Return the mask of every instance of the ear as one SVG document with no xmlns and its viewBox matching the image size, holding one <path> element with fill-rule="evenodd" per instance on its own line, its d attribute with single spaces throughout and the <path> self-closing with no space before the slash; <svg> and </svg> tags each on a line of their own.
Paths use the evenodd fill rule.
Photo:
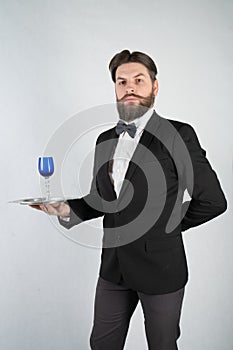
<svg viewBox="0 0 233 350">
<path fill-rule="evenodd" d="M 156 79 L 153 84 L 153 89 L 154 95 L 155 97 L 158 93 L 158 80 Z"/>
</svg>

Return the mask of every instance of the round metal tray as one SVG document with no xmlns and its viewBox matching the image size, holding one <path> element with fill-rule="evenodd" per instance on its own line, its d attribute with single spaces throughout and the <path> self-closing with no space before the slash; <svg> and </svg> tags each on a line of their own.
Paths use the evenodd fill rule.
<svg viewBox="0 0 233 350">
<path fill-rule="evenodd" d="M 34 205 L 47 204 L 51 204 L 55 203 L 64 202 L 66 201 L 66 198 L 59 197 L 51 198 L 48 200 L 44 197 L 40 197 L 38 198 L 29 198 L 21 199 L 10 201 L 8 202 L 11 203 L 16 203 L 24 205 Z"/>
</svg>

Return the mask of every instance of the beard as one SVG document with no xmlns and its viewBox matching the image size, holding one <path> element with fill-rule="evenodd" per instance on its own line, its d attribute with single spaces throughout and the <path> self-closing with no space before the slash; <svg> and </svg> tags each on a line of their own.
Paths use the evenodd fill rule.
<svg viewBox="0 0 233 350">
<path fill-rule="evenodd" d="M 128 94 L 123 97 L 124 98 L 118 99 L 117 100 L 117 108 L 119 115 L 120 119 L 121 119 L 127 122 L 130 122 L 137 118 L 138 118 L 144 115 L 154 103 L 155 95 L 154 97 L 153 89 L 152 92 L 147 97 L 143 97 L 133 94 Z M 139 99 L 139 104 L 135 104 L 134 102 L 124 103 L 125 98 L 129 97 L 130 96 L 135 97 Z"/>
</svg>

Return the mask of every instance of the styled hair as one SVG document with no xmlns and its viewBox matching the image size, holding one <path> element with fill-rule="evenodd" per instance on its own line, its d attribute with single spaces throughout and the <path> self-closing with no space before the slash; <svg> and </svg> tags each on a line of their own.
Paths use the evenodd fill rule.
<svg viewBox="0 0 233 350">
<path fill-rule="evenodd" d="M 135 51 L 131 53 L 130 52 L 129 50 L 123 50 L 115 55 L 111 60 L 109 64 L 109 68 L 113 82 L 115 83 L 116 81 L 116 71 L 119 66 L 123 64 L 128 63 L 134 62 L 143 64 L 147 69 L 149 74 L 152 81 L 152 83 L 156 80 L 157 72 L 157 68 L 153 60 L 146 54 L 141 52 Z"/>
</svg>

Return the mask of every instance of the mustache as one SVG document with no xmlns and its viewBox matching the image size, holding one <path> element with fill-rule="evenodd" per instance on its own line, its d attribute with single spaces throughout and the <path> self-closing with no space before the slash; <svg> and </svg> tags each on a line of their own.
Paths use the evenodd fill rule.
<svg viewBox="0 0 233 350">
<path fill-rule="evenodd" d="M 127 98 L 129 97 L 133 97 L 141 99 L 144 97 L 134 94 L 127 94 L 120 99 L 118 99 L 118 102 L 122 102 L 123 101 Z"/>
</svg>

